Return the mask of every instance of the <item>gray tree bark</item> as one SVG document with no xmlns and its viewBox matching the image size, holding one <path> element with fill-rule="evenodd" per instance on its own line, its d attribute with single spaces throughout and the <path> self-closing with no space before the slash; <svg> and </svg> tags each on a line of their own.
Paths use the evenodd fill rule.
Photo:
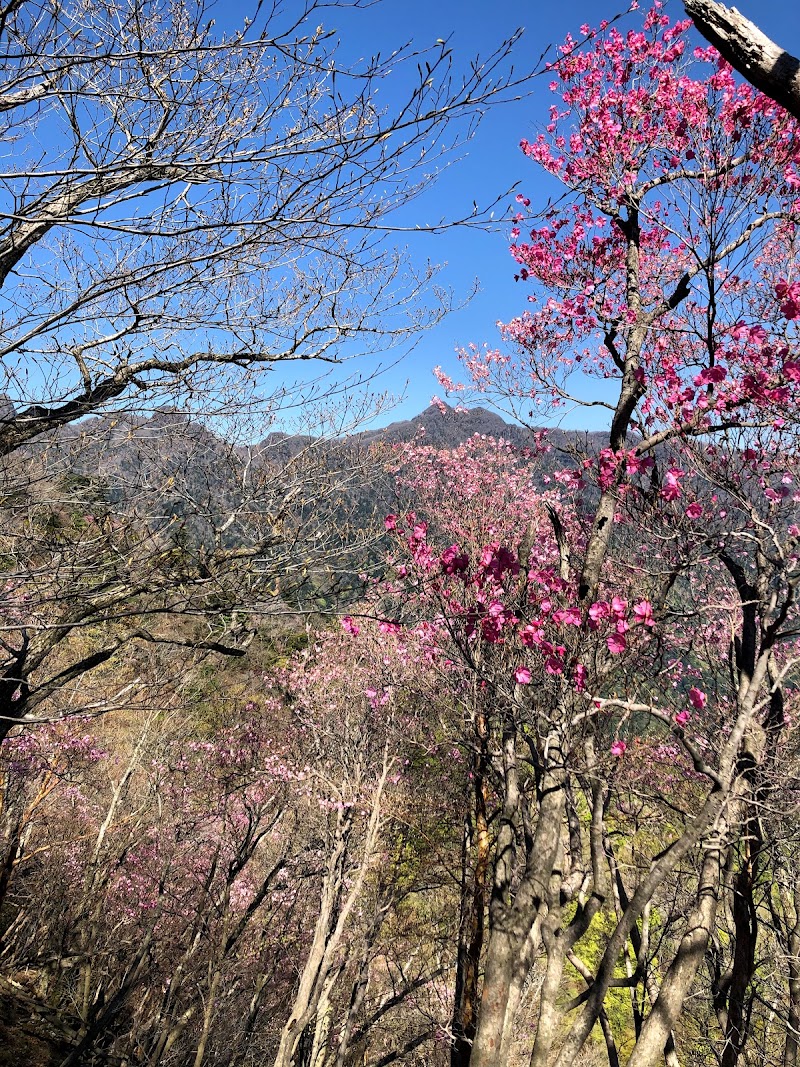
<svg viewBox="0 0 800 1067">
<path fill-rule="evenodd" d="M 734 8 L 729 8 L 715 0 L 684 0 L 685 9 L 697 29 L 745 79 L 784 108 L 795 118 L 800 119 L 800 60 L 783 49 L 760 31 L 758 27 L 743 16 Z"/>
</svg>

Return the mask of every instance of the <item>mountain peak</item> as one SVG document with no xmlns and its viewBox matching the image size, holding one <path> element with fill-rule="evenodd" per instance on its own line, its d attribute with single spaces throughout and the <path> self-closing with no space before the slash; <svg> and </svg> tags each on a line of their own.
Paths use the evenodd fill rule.
<svg viewBox="0 0 800 1067">
<path fill-rule="evenodd" d="M 437 447 L 451 447 L 477 434 L 505 438 L 521 444 L 528 438 L 528 432 L 523 427 L 507 422 L 498 414 L 482 407 L 456 408 L 441 402 L 432 404 L 410 420 L 401 421 L 391 424 L 375 434 L 389 440 L 406 440 L 424 430 L 426 442 Z"/>
</svg>

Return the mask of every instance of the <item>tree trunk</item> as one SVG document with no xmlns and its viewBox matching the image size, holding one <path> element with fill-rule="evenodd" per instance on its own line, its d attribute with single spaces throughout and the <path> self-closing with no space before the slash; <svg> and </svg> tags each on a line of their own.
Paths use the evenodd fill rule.
<svg viewBox="0 0 800 1067">
<path fill-rule="evenodd" d="M 724 850 L 721 831 L 707 846 L 695 906 L 688 919 L 687 928 L 676 954 L 664 978 L 656 1003 L 644 1023 L 641 1034 L 628 1061 L 628 1067 L 656 1067 L 663 1059 L 665 1047 L 684 1005 L 699 966 L 703 959 L 711 936 L 716 915 L 722 870 L 724 865 Z"/>
<path fill-rule="evenodd" d="M 800 879 L 794 885 L 794 921 L 788 936 L 788 1016 L 783 1061 L 783 1067 L 798 1067 L 800 1046 Z"/>
<path fill-rule="evenodd" d="M 563 1014 L 558 1005 L 558 996 L 560 989 L 566 955 L 566 940 L 561 929 L 561 907 L 555 907 L 549 913 L 543 925 L 543 937 L 548 957 L 547 967 L 540 995 L 540 1000 L 535 1039 L 530 1061 L 530 1067 L 548 1067 L 551 1061 L 553 1043 L 557 1036 Z"/>
<path fill-rule="evenodd" d="M 513 731 L 508 731 L 505 740 L 506 794 L 501 828 L 498 835 L 495 877 L 489 914 L 490 928 L 480 1013 L 470 1067 L 505 1067 L 508 1060 L 514 1020 L 523 986 L 540 943 L 541 923 L 546 914 L 550 883 L 560 846 L 563 814 L 565 809 L 564 778 L 558 746 L 554 745 L 550 757 L 556 765 L 543 775 L 540 808 L 535 834 L 526 844 L 525 867 L 515 894 L 511 900 L 514 859 L 514 822 L 520 807 Z"/>
<path fill-rule="evenodd" d="M 298 1046 L 306 1028 L 315 1017 L 322 996 L 327 987 L 327 980 L 335 965 L 335 957 L 341 944 L 348 919 L 362 891 L 365 878 L 378 840 L 383 793 L 391 762 L 385 750 L 382 772 L 373 792 L 370 817 L 366 829 L 359 866 L 345 897 L 341 900 L 348 877 L 347 865 L 350 858 L 350 839 L 353 828 L 352 809 L 343 809 L 338 814 L 333 846 L 323 883 L 320 910 L 311 947 L 302 971 L 289 1019 L 283 1029 L 273 1067 L 294 1067 Z"/>
<path fill-rule="evenodd" d="M 473 784 L 475 812 L 474 833 L 465 825 L 465 851 L 462 869 L 462 912 L 460 924 L 455 999 L 452 1027 L 454 1039 L 451 1051 L 451 1067 L 469 1067 L 477 1023 L 480 962 L 483 948 L 490 848 L 487 812 L 488 786 L 486 778 L 488 767 L 485 717 L 479 714 L 476 723 L 481 749 L 475 762 Z M 469 858 L 474 838 L 475 862 L 470 888 L 468 875 Z"/>
</svg>

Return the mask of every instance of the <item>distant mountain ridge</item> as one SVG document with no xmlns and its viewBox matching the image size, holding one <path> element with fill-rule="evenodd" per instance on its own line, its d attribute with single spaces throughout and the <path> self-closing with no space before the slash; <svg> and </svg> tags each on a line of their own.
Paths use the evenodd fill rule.
<svg viewBox="0 0 800 1067">
<path fill-rule="evenodd" d="M 517 424 L 508 422 L 495 412 L 482 407 L 466 409 L 456 409 L 448 405 L 431 405 L 411 419 L 396 421 L 381 429 L 361 431 L 357 436 L 366 441 L 383 441 L 387 443 L 398 443 L 410 441 L 422 434 L 429 445 L 442 448 L 453 447 L 477 434 L 506 439 L 515 445 L 522 447 L 531 442 L 531 431 Z"/>
<path fill-rule="evenodd" d="M 456 409 L 448 405 L 431 405 L 412 418 L 393 422 L 382 428 L 360 430 L 341 439 L 367 446 L 374 444 L 393 445 L 424 437 L 425 443 L 438 448 L 455 447 L 476 434 L 505 439 L 522 448 L 531 441 L 531 431 L 517 424 L 508 422 L 498 414 L 485 408 Z M 313 443 L 316 439 L 309 435 L 294 435 L 275 431 L 263 439 L 260 445 L 292 452 Z"/>
<path fill-rule="evenodd" d="M 547 472 L 564 466 L 564 454 L 578 449 L 582 452 L 597 452 L 607 444 L 607 434 L 596 431 L 564 430 L 559 428 L 529 427 L 508 421 L 495 412 L 479 406 L 467 409 L 457 409 L 445 404 L 433 404 L 411 419 L 394 422 L 381 429 L 363 431 L 353 437 L 366 443 L 381 442 L 389 445 L 408 442 L 418 437 L 434 448 L 451 448 L 457 446 L 476 434 L 505 439 L 515 446 L 520 448 L 532 446 L 534 433 L 545 432 L 547 443 L 552 447 L 551 460 L 544 459 L 543 467 Z"/>
<path fill-rule="evenodd" d="M 76 537 L 82 537 L 86 520 L 91 540 L 97 515 L 108 516 L 110 529 L 147 537 L 168 548 L 189 572 L 219 582 L 224 593 L 226 559 L 253 560 L 254 582 L 263 567 L 281 575 L 280 598 L 283 604 L 327 606 L 361 594 L 363 574 L 382 564 L 384 516 L 414 502 L 399 488 L 391 469 L 393 448 L 413 441 L 437 449 L 452 449 L 476 435 L 504 440 L 521 448 L 534 444 L 534 432 L 480 406 L 466 411 L 433 404 L 414 417 L 340 437 L 320 437 L 272 432 L 256 445 L 245 446 L 221 437 L 204 423 L 167 408 L 144 415 L 120 412 L 87 419 L 38 438 L 23 449 L 23 480 L 30 460 L 30 490 L 39 501 L 50 495 L 55 509 L 74 516 Z M 537 454 L 533 475 L 543 490 L 556 470 L 576 465 L 588 451 L 597 451 L 605 442 L 605 435 L 548 430 L 551 451 Z M 208 562 L 220 560 L 218 572 Z"/>
<path fill-rule="evenodd" d="M 476 434 L 505 439 L 517 447 L 531 445 L 533 433 L 544 430 L 549 443 L 556 449 L 567 449 L 577 444 L 592 451 L 605 445 L 605 433 L 530 427 L 508 421 L 496 412 L 481 406 L 456 408 L 441 402 L 433 403 L 412 418 L 394 421 L 381 428 L 360 430 L 337 437 L 325 438 L 308 434 L 295 434 L 277 430 L 269 433 L 252 447 L 288 457 L 309 446 L 326 443 L 330 448 L 348 442 L 367 446 L 376 442 L 391 445 L 423 438 L 428 445 L 439 448 L 455 447 Z M 251 450 L 227 442 L 201 420 L 177 409 L 166 407 L 144 414 L 123 412 L 97 416 L 68 425 L 33 441 L 33 452 L 45 447 L 63 454 L 66 449 L 74 456 L 82 450 L 97 473 L 97 465 L 106 470 L 141 462 L 141 445 L 151 451 L 154 445 L 163 447 L 167 442 L 174 448 L 178 441 L 184 442 L 175 454 L 185 457 L 185 442 L 201 442 L 205 448 L 219 447 L 229 454 L 233 449 L 244 454 Z M 0 393 L 0 420 L 14 415 L 14 406 Z"/>
<path fill-rule="evenodd" d="M 293 471 L 294 486 L 305 472 L 321 494 L 325 484 L 339 481 L 343 472 L 354 471 L 347 479 L 346 497 L 362 516 L 391 493 L 390 481 L 375 450 L 417 441 L 433 448 L 450 449 L 477 435 L 503 439 L 520 448 L 532 445 L 534 430 L 508 421 L 496 412 L 480 407 L 468 409 L 432 404 L 411 419 L 398 420 L 386 426 L 328 438 L 274 431 L 249 448 L 225 440 L 202 422 L 173 409 L 159 409 L 148 415 L 121 413 L 84 420 L 42 437 L 30 447 L 31 454 L 41 453 L 49 470 L 60 470 L 102 487 L 109 503 L 140 500 L 142 512 L 155 515 L 185 514 L 189 501 L 210 516 L 234 505 L 241 496 L 243 471 L 249 467 L 274 474 L 273 507 L 278 506 L 283 472 Z M 548 429 L 546 433 L 551 450 L 537 461 L 543 485 L 555 471 L 571 464 L 570 455 L 584 456 L 603 447 L 607 439 L 604 434 Z"/>
</svg>

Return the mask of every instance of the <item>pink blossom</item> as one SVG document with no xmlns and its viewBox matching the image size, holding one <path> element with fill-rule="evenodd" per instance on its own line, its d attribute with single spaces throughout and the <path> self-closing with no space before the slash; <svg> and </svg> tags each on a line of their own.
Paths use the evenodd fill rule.
<svg viewBox="0 0 800 1067">
<path fill-rule="evenodd" d="M 695 386 L 701 386 L 707 384 L 715 384 L 724 381 L 727 375 L 726 369 L 716 364 L 714 367 L 706 368 L 698 375 L 693 379 Z"/>
<path fill-rule="evenodd" d="M 625 741 L 621 740 L 616 740 L 611 746 L 611 754 L 616 757 L 622 757 L 627 749 L 627 745 Z"/>
<path fill-rule="evenodd" d="M 525 625 L 519 632 L 521 643 L 526 646 L 540 645 L 544 638 L 544 633 L 540 624 L 532 624 Z"/>
<path fill-rule="evenodd" d="M 397 516 L 394 514 L 390 514 L 385 517 L 384 524 L 387 531 L 392 531 L 396 529 L 397 525 Z"/>
<path fill-rule="evenodd" d="M 701 710 L 707 705 L 707 697 L 706 693 L 694 686 L 689 689 L 688 697 L 689 703 L 696 709 Z"/>
<path fill-rule="evenodd" d="M 458 391 L 458 386 L 443 370 L 441 366 L 437 366 L 433 369 L 433 373 L 440 385 L 448 392 Z"/>
<path fill-rule="evenodd" d="M 495 552 L 498 545 L 494 545 L 490 544 L 485 546 L 482 550 L 479 559 L 479 563 L 482 568 L 489 568 L 493 561 Z"/>
<path fill-rule="evenodd" d="M 687 517 L 692 520 L 698 519 L 702 515 L 703 511 L 702 506 L 696 501 L 691 503 L 685 512 Z"/>
<path fill-rule="evenodd" d="M 608 637 L 606 643 L 609 650 L 612 654 L 621 654 L 626 650 L 627 646 L 626 638 L 622 634 L 614 633 Z"/>
<path fill-rule="evenodd" d="M 652 457 L 641 457 L 632 451 L 626 454 L 626 469 L 628 474 L 642 473 L 652 468 L 655 462 Z M 641 372 L 642 377 L 643 382 L 643 372 Z"/>
<path fill-rule="evenodd" d="M 800 281 L 796 281 L 790 285 L 785 279 L 781 279 L 775 286 L 775 291 L 780 303 L 781 312 L 786 319 L 795 319 L 800 318 Z"/>
<path fill-rule="evenodd" d="M 451 575 L 462 574 L 467 570 L 469 563 L 469 556 L 465 553 L 460 553 L 458 545 L 454 544 L 446 549 L 440 556 L 440 563 L 444 572 Z"/>
<path fill-rule="evenodd" d="M 519 562 L 514 552 L 502 545 L 497 552 L 496 558 L 497 576 L 501 577 L 504 571 L 509 571 L 514 577 L 518 574 L 520 570 Z"/>
<path fill-rule="evenodd" d="M 652 627 L 656 624 L 653 614 L 652 604 L 646 599 L 633 606 L 633 611 L 636 618 L 636 622 L 647 627 Z"/>
<path fill-rule="evenodd" d="M 344 616 L 341 620 L 341 625 L 344 632 L 352 636 L 357 636 L 360 632 L 360 628 L 353 620 L 350 616 Z"/>
<path fill-rule="evenodd" d="M 675 715 L 675 722 L 678 726 L 683 727 L 689 722 L 691 716 L 689 712 L 685 710 L 683 710 Z"/>
<path fill-rule="evenodd" d="M 613 596 L 611 604 L 611 610 L 617 620 L 622 617 L 627 613 L 628 603 L 626 600 L 617 596 Z"/>
<path fill-rule="evenodd" d="M 685 473 L 681 470 L 672 468 L 668 470 L 664 476 L 664 483 L 661 492 L 661 497 L 668 502 L 677 499 L 681 494 L 679 480 L 685 477 Z"/>
<path fill-rule="evenodd" d="M 532 676 L 530 671 L 527 667 L 521 666 L 515 670 L 515 679 L 518 684 L 523 685 L 531 684 Z"/>
</svg>

